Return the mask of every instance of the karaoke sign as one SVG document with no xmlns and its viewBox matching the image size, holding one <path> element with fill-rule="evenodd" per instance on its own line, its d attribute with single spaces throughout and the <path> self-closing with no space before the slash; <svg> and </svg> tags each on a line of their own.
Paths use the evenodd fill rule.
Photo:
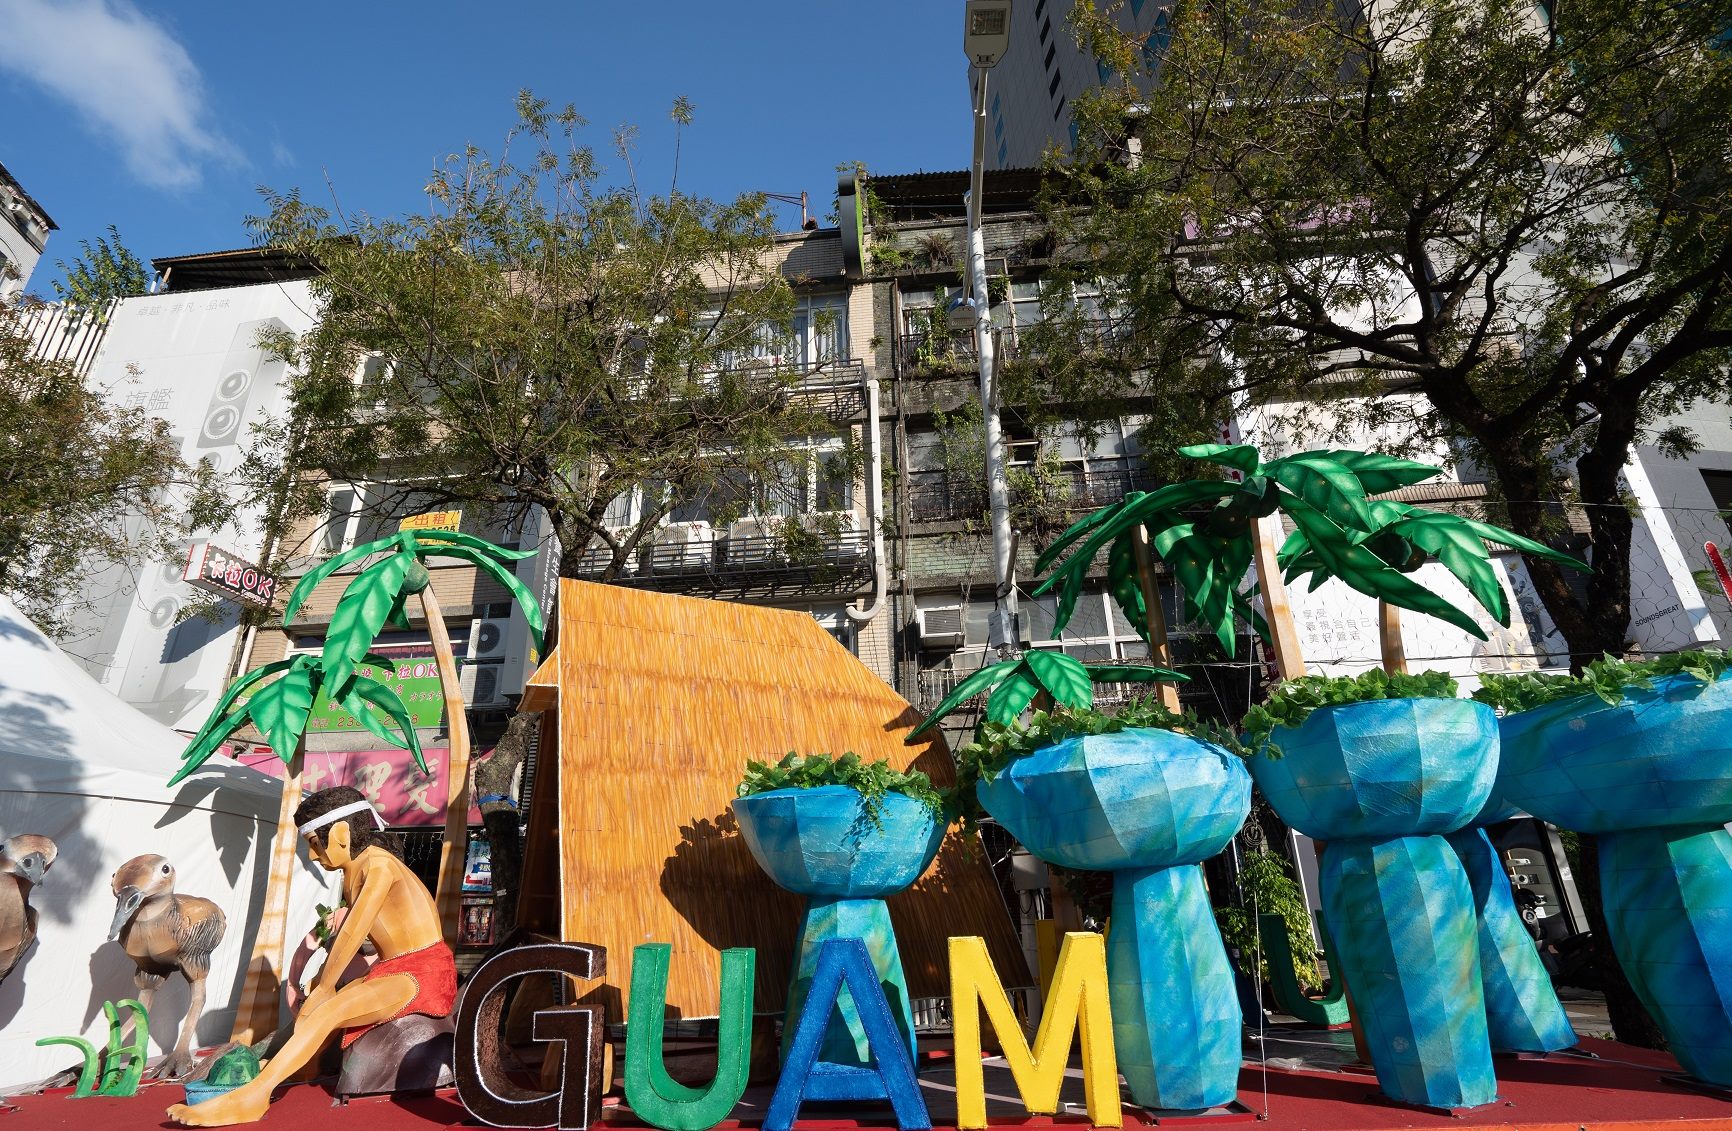
<svg viewBox="0 0 1732 1131">
<path fill-rule="evenodd" d="M 234 600 L 269 609 L 279 582 L 259 567 L 209 542 L 199 542 L 192 545 L 182 578 L 195 587 Z"/>
</svg>

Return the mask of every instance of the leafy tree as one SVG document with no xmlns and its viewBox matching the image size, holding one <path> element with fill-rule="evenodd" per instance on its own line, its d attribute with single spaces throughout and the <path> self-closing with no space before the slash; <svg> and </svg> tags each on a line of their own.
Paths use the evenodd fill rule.
<svg viewBox="0 0 1732 1131">
<path fill-rule="evenodd" d="M 600 579 L 614 578 L 677 507 L 703 503 L 720 519 L 787 488 L 795 438 L 832 429 L 797 393 L 805 372 L 766 360 L 793 352 L 793 293 L 776 265 L 773 218 L 759 194 L 726 203 L 608 183 L 593 151 L 578 140 L 583 120 L 523 92 L 504 155 L 495 159 L 472 145 L 432 172 L 426 214 L 400 218 L 329 214 L 293 194 L 269 196 L 270 214 L 253 221 L 260 241 L 312 257 L 323 269 L 311 282 L 319 319 L 310 332 L 271 343 L 294 364 L 291 417 L 267 433 L 249 468 L 261 483 L 292 471 L 287 519 L 321 513 L 329 481 L 375 483 L 374 506 L 468 504 L 509 520 L 533 507 L 545 511 L 562 548 L 561 573 L 574 577 L 586 552 L 607 562 Z M 615 500 L 635 490 L 643 501 L 637 520 L 621 529 Z M 632 133 L 615 136 L 617 155 L 630 170 Z M 680 127 L 691 121 L 690 105 L 681 99 L 673 112 Z M 528 146 L 521 166 L 509 154 Z"/>
<path fill-rule="evenodd" d="M 87 387 L 72 364 L 37 356 L 25 324 L 25 305 L 0 300 L 0 587 L 46 632 L 65 641 L 75 634 L 80 613 L 92 608 L 86 594 L 90 574 L 111 566 L 133 569 L 185 555 L 184 540 L 200 529 L 215 529 L 233 510 L 209 466 L 185 463 L 164 422 L 118 402 L 121 390 Z"/>
<path fill-rule="evenodd" d="M 1585 503 L 1593 572 L 1578 594 L 1558 561 L 1527 554 L 1538 592 L 1578 662 L 1626 648 L 1632 523 L 1618 477 L 1638 442 L 1686 452 L 1694 439 L 1667 419 L 1694 398 L 1727 399 L 1732 348 L 1732 181 L 1724 126 L 1732 112 L 1732 53 L 1724 50 L 1725 6 L 1603 0 L 1536 6 L 1529 0 L 1391 0 L 1344 24 L 1334 8 L 1197 0 L 1180 7 L 1155 80 L 1142 45 L 1090 8 L 1078 12 L 1080 36 L 1125 79 L 1078 108 L 1082 139 L 1049 204 L 1062 238 L 1096 253 L 1089 269 L 1120 281 L 1115 300 L 1131 333 L 1046 354 L 1122 375 L 1145 370 L 1172 404 L 1205 405 L 1219 419 L 1244 402 L 1319 405 L 1368 425 L 1395 425 L 1424 445 L 1448 441 L 1489 472 L 1514 532 L 1539 543 L 1551 537 L 1560 499 Z M 1419 394 L 1403 402 L 1378 396 L 1394 388 Z"/>
<path fill-rule="evenodd" d="M 115 225 L 109 225 L 106 236 L 98 236 L 94 245 L 88 240 L 80 241 L 81 254 L 68 265 L 64 260 L 56 263 L 66 274 L 66 283 L 53 283 L 57 297 L 79 310 L 98 310 L 117 298 L 141 295 L 149 291 L 150 276 L 141 261 L 124 244 Z"/>
</svg>

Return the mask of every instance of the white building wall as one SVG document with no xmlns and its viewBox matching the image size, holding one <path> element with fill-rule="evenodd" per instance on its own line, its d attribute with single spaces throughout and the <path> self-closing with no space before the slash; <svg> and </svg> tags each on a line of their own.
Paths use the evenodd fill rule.
<svg viewBox="0 0 1732 1131">
<path fill-rule="evenodd" d="M 167 422 L 187 461 L 210 460 L 220 472 L 234 470 L 242 460 L 252 426 L 286 410 L 285 363 L 266 355 L 257 345 L 258 334 L 266 328 L 286 328 L 299 333 L 311 328 L 313 308 L 306 283 L 296 282 L 144 296 L 123 300 L 112 315 L 104 344 L 87 380 L 123 405 L 135 405 Z M 195 591 L 181 579 L 184 559 L 145 567 L 141 572 L 115 567 L 90 578 L 89 589 L 98 599 L 68 649 L 103 686 L 163 724 L 185 731 L 196 730 L 222 690 L 239 638 L 233 609 L 216 625 L 197 617 L 176 623 Z M 209 540 L 252 562 L 264 556 L 259 513 L 250 511 Z"/>
</svg>

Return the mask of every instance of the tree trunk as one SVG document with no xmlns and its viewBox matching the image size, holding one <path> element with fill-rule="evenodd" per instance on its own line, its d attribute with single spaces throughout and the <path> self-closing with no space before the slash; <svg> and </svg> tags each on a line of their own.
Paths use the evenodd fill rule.
<svg viewBox="0 0 1732 1131">
<path fill-rule="evenodd" d="M 1591 932 L 1590 949 L 1596 971 L 1600 976 L 1610 1022 L 1616 1039 L 1625 1043 L 1647 1048 L 1664 1049 L 1666 1044 L 1662 1031 L 1633 990 L 1618 961 L 1609 936 L 1601 897 L 1599 856 L 1597 838 L 1589 834 L 1578 834 L 1579 856 L 1576 881 Z"/>
<path fill-rule="evenodd" d="M 449 743 L 445 769 L 448 787 L 444 841 L 441 852 L 435 900 L 446 945 L 457 948 L 462 881 L 466 863 L 468 836 L 470 734 L 453 650 L 433 586 L 430 582 L 419 594 L 439 670 Z"/>
<path fill-rule="evenodd" d="M 1145 608 L 1145 618 L 1152 665 L 1172 670 L 1174 666 L 1172 652 L 1157 580 L 1154 569 L 1146 525 L 1138 524 L 1132 532 L 1135 563 Z M 1181 710 L 1178 688 L 1173 682 L 1163 680 L 1156 684 L 1160 702 L 1165 708 L 1176 713 Z"/>
<path fill-rule="evenodd" d="M 524 764 L 531 738 L 540 729 L 541 715 L 537 713 L 517 713 L 509 722 L 505 733 L 488 756 L 475 762 L 475 785 L 490 847 L 494 918 L 496 937 L 503 938 L 516 924 L 516 911 L 522 868 L 519 798 L 511 792 L 518 768 Z"/>
<path fill-rule="evenodd" d="M 1272 648 L 1279 677 L 1283 679 L 1292 679 L 1306 675 L 1297 629 L 1293 619 L 1285 585 L 1276 557 L 1282 536 L 1279 515 L 1272 514 L 1252 522 L 1251 529 L 1254 551 L 1254 559 Z"/>
<path fill-rule="evenodd" d="M 286 769 L 277 828 L 270 846 L 266 894 L 245 976 L 230 1040 L 251 1045 L 277 1029 L 281 1006 L 281 972 L 283 968 L 289 893 L 295 871 L 296 850 L 299 834 L 293 818 L 302 796 L 301 773 L 306 742 L 303 737 Z"/>
<path fill-rule="evenodd" d="M 1401 625 L 1400 608 L 1380 598 L 1378 607 L 1380 654 L 1383 670 L 1388 674 L 1405 674 L 1408 670 Z"/>
</svg>

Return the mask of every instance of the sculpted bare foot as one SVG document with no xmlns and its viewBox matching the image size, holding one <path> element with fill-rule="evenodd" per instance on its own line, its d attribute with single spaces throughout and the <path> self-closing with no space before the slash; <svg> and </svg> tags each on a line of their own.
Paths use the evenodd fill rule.
<svg viewBox="0 0 1732 1131">
<path fill-rule="evenodd" d="M 255 1122 L 265 1115 L 269 1106 L 269 1093 L 244 1086 L 231 1092 L 196 1105 L 176 1104 L 167 1109 L 169 1119 L 182 1125 L 212 1127 Z"/>
</svg>

